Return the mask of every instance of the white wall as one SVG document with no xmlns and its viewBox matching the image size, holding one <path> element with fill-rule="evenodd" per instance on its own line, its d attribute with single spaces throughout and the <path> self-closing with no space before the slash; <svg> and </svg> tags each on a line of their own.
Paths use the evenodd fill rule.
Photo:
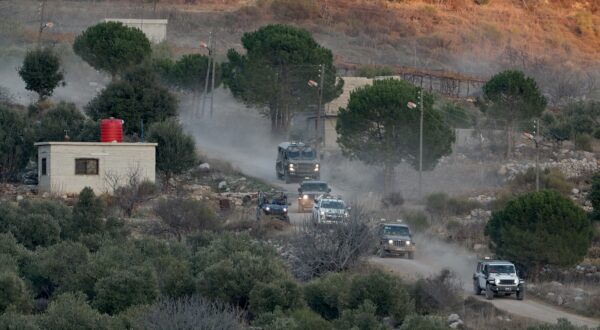
<svg viewBox="0 0 600 330">
<path fill-rule="evenodd" d="M 159 43 L 165 41 L 167 36 L 167 26 L 168 20 L 164 19 L 126 19 L 108 18 L 103 21 L 108 22 L 120 22 L 129 27 L 134 27 L 139 29 L 144 32 L 146 36 L 151 42 L 155 43 Z"/>
<path fill-rule="evenodd" d="M 156 160 L 155 151 L 157 143 L 123 143 L 71 142 L 48 142 L 46 143 L 35 143 L 38 148 L 38 168 L 39 182 L 38 189 L 42 192 L 50 192 L 60 194 L 75 194 L 80 192 L 84 187 L 89 186 L 97 193 L 112 193 L 110 178 L 116 178 L 122 186 L 126 184 L 126 180 L 136 171 L 140 178 L 155 182 L 155 166 Z M 75 162 L 76 158 L 87 158 L 98 159 L 98 175 L 75 175 Z M 47 158 L 47 175 L 42 175 L 41 166 L 43 157 Z"/>
</svg>

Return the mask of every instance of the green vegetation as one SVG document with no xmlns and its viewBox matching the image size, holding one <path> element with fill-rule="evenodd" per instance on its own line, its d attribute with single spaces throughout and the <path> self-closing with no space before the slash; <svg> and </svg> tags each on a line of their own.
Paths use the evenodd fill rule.
<svg viewBox="0 0 600 330">
<path fill-rule="evenodd" d="M 196 165 L 198 160 L 197 159 L 195 143 L 192 137 L 184 132 L 182 126 L 174 119 L 169 119 L 164 121 L 156 123 L 150 126 L 148 134 L 148 142 L 156 142 L 160 146 L 157 150 L 156 159 L 156 166 L 158 170 L 164 174 L 166 183 L 175 175 L 180 174 Z"/>
<path fill-rule="evenodd" d="M 516 122 L 540 116 L 545 109 L 547 102 L 533 79 L 525 76 L 523 72 L 517 71 L 504 71 L 493 76 L 483 87 L 484 101 L 481 105 L 481 109 L 491 117 L 499 121 L 504 125 L 507 133 L 507 156 L 512 155 L 513 137 Z"/>
<path fill-rule="evenodd" d="M 127 134 L 141 134 L 141 120 L 146 125 L 163 121 L 177 114 L 177 100 L 168 90 L 160 85 L 156 76 L 150 67 L 140 66 L 126 72 L 122 80 L 112 82 L 86 106 L 86 112 L 94 120 L 111 117 L 119 118 L 125 121 L 124 129 Z"/>
<path fill-rule="evenodd" d="M 36 92 L 39 96 L 40 101 L 51 95 L 56 87 L 65 85 L 63 72 L 61 71 L 59 58 L 54 54 L 50 48 L 37 48 L 28 52 L 25 57 L 23 64 L 19 69 L 18 73 L 25 83 L 27 90 Z"/>
<path fill-rule="evenodd" d="M 393 68 L 385 66 L 369 65 L 364 65 L 359 67 L 358 67 L 355 73 L 356 76 L 370 78 L 386 76 L 393 76 L 394 72 Z"/>
<path fill-rule="evenodd" d="M 419 89 L 410 83 L 400 80 L 386 79 L 374 81 L 372 85 L 359 88 L 352 92 L 346 109 L 340 109 L 336 126 L 336 130 L 339 136 L 337 141 L 345 155 L 352 159 L 358 159 L 367 164 L 383 166 L 384 172 L 384 182 L 389 183 L 393 182 L 393 169 L 404 160 L 409 162 L 416 169 L 419 165 L 419 122 L 420 114 L 419 109 L 409 109 L 406 104 L 418 101 Z M 424 96 L 424 131 L 428 132 L 423 137 L 423 168 L 428 171 L 435 167 L 440 157 L 450 154 L 451 146 L 455 139 L 454 133 L 447 124 L 443 121 L 441 113 L 433 108 L 433 97 L 425 92 Z"/>
<path fill-rule="evenodd" d="M 540 189 L 554 190 L 566 196 L 570 194 L 573 187 L 572 183 L 569 182 L 559 170 L 553 169 L 540 170 L 539 176 L 540 182 Z M 515 176 L 515 178 L 511 181 L 509 185 L 511 192 L 515 196 L 522 193 L 535 191 L 536 187 L 536 173 L 535 168 L 529 168 L 525 173 L 521 173 Z"/>
<path fill-rule="evenodd" d="M 72 103 L 61 102 L 43 112 L 38 123 L 34 123 L 35 138 L 37 142 L 46 141 L 64 141 L 66 133 L 72 141 L 83 142 L 99 140 L 99 125 L 85 117 L 81 111 Z"/>
<path fill-rule="evenodd" d="M 317 106 L 319 98 L 319 91 L 322 91 L 322 104 L 329 102 L 341 94 L 343 81 L 337 78 L 331 51 L 319 45 L 306 30 L 290 26 L 277 24 L 264 26 L 256 31 L 243 34 L 242 43 L 246 51 L 245 56 L 232 49 L 227 53 L 228 61 L 224 66 L 224 82 L 236 98 L 242 100 L 246 105 L 260 108 L 264 107 L 269 108 L 265 114 L 271 121 L 272 132 L 276 134 L 287 133 L 294 113 Z M 320 83 L 319 76 L 321 63 L 325 69 L 324 84 L 319 89 L 308 85 L 309 79 Z"/>
<path fill-rule="evenodd" d="M 104 22 L 88 28 L 80 35 L 75 40 L 73 46 L 74 52 L 95 69 L 109 73 L 114 80 L 116 76 L 121 74 L 130 68 L 141 63 L 151 55 L 151 48 L 150 43 L 142 31 L 136 28 L 128 27 L 119 22 Z"/>
<path fill-rule="evenodd" d="M 436 217 L 453 216 L 461 216 L 469 214 L 471 210 L 482 207 L 479 202 L 463 198 L 451 197 L 444 193 L 434 193 L 426 196 L 426 210 L 432 215 Z"/>
<path fill-rule="evenodd" d="M 592 178 L 592 183 L 591 188 L 586 198 L 591 202 L 593 209 L 592 213 L 590 214 L 590 218 L 595 221 L 600 220 L 600 173 L 596 173 Z"/>
<path fill-rule="evenodd" d="M 507 258 L 527 267 L 530 275 L 536 278 L 544 265 L 570 266 L 582 260 L 590 246 L 593 235 L 593 228 L 584 211 L 570 200 L 557 192 L 545 190 L 538 192 L 530 193 L 516 198 L 508 202 L 504 209 L 493 213 L 485 229 L 485 234 L 489 235 L 494 244 L 497 255 L 502 258 Z"/>
<path fill-rule="evenodd" d="M 32 144 L 33 142 L 30 127 L 25 115 L 13 109 L 0 105 L 0 182 L 6 182 L 10 180 L 14 180 L 19 172 L 25 167 L 33 151 Z"/>
</svg>

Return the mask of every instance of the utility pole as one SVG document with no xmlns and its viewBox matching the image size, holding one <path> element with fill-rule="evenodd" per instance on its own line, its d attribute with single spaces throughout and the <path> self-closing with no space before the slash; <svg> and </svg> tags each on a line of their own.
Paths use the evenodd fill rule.
<svg viewBox="0 0 600 330">
<path fill-rule="evenodd" d="M 324 117 L 321 121 L 322 105 L 323 92 L 324 78 L 325 72 L 324 68 L 325 68 L 324 64 L 320 64 L 320 73 L 319 96 L 319 101 L 318 105 L 317 118 L 319 133 L 319 139 L 323 147 L 325 146 L 324 127 Z"/>
<path fill-rule="evenodd" d="M 540 132 L 539 119 L 535 119 L 534 121 L 535 129 L 535 139 L 534 139 L 536 151 L 536 157 L 535 161 L 536 171 L 536 192 L 539 192 L 540 188 L 539 166 L 539 134 Z"/>
<path fill-rule="evenodd" d="M 216 65 L 215 64 L 216 42 L 216 33 L 217 32 L 213 33 L 212 44 L 210 53 L 211 53 L 212 72 L 210 96 L 211 103 L 210 104 L 210 118 L 212 118 L 213 114 L 213 103 L 215 83 L 215 69 Z"/>
<path fill-rule="evenodd" d="M 44 22 L 44 17 L 46 4 L 46 0 L 42 0 L 40 4 L 40 10 L 39 27 L 38 38 L 37 42 L 37 46 L 39 47 L 41 42 L 41 37 L 43 30 L 46 26 L 46 25 Z"/>
<path fill-rule="evenodd" d="M 212 44 L 213 34 L 214 33 L 210 32 L 208 45 L 206 47 L 208 50 L 209 54 L 208 59 L 207 70 L 205 80 L 204 93 L 202 105 L 202 111 L 201 116 L 204 116 L 205 110 L 205 106 L 208 88 L 211 69 L 212 53 L 212 48 L 211 50 Z"/>
<path fill-rule="evenodd" d="M 420 118 L 419 141 L 419 199 L 423 198 L 422 197 L 422 171 L 423 149 L 423 125 L 424 117 L 423 96 L 422 89 L 423 91 L 422 87 L 419 91 L 420 114 Z"/>
</svg>

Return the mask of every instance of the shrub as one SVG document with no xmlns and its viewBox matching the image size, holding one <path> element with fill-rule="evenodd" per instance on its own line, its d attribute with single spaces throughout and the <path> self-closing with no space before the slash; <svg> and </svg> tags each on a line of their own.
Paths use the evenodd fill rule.
<svg viewBox="0 0 600 330">
<path fill-rule="evenodd" d="M 215 213 L 205 202 L 188 198 L 176 197 L 160 200 L 155 208 L 155 212 L 163 222 L 167 225 L 180 241 L 184 235 L 191 233 L 192 231 L 215 230 L 220 226 Z"/>
<path fill-rule="evenodd" d="M 99 313 L 98 311 L 90 307 L 86 300 L 84 295 L 79 293 L 66 293 L 59 296 L 49 304 L 48 308 L 44 314 L 40 316 L 39 324 L 45 329 L 52 330 L 77 329 L 84 329 L 88 330 L 97 329 L 109 329 L 110 322 L 112 321 L 110 317 Z"/>
<path fill-rule="evenodd" d="M 360 264 L 362 258 L 372 252 L 374 239 L 372 231 L 364 220 L 366 216 L 358 207 L 354 207 L 349 218 L 344 226 L 336 226 L 329 230 L 324 231 L 321 227 L 311 222 L 305 223 L 291 242 L 292 255 L 297 257 L 291 260 L 293 271 L 296 277 L 305 280 L 330 272 L 338 272 L 348 270 Z"/>
<path fill-rule="evenodd" d="M 324 277 L 316 279 L 308 283 L 304 289 L 304 294 L 305 300 L 309 307 L 327 320 L 335 319 L 339 317 L 343 308 L 346 304 L 347 296 L 350 286 L 351 278 L 348 274 L 342 273 L 330 273 Z"/>
<path fill-rule="evenodd" d="M 243 318 L 243 314 L 240 310 L 228 305 L 208 300 L 202 297 L 196 295 L 183 297 L 176 299 L 163 297 L 144 310 L 135 320 L 136 325 L 141 329 L 193 329 L 240 330 L 245 328 L 242 322 Z"/>
<path fill-rule="evenodd" d="M 16 179 L 17 175 L 26 165 L 30 157 L 34 151 L 32 134 L 28 123 L 24 115 L 17 111 L 4 106 L 0 104 L 0 182 L 4 182 Z"/>
<path fill-rule="evenodd" d="M 575 147 L 577 150 L 581 150 L 591 152 L 593 151 L 592 144 L 591 146 L 592 139 L 590 135 L 588 134 L 578 134 L 575 136 L 574 143 Z"/>
<path fill-rule="evenodd" d="M 272 312 L 277 308 L 283 311 L 293 310 L 302 307 L 303 303 L 302 296 L 302 291 L 298 284 L 292 280 L 280 280 L 270 283 L 257 283 L 255 287 L 250 291 L 250 309 L 254 315 L 259 315 L 266 312 Z"/>
<path fill-rule="evenodd" d="M 591 202 L 593 209 L 592 213 L 590 215 L 591 219 L 596 221 L 600 220 L 600 173 L 596 173 L 592 178 L 592 183 L 591 188 L 586 198 Z"/>
<path fill-rule="evenodd" d="M 15 311 L 26 312 L 30 311 L 32 307 L 32 298 L 24 281 L 14 272 L 0 272 L 0 314 L 5 312 L 9 308 Z"/>
<path fill-rule="evenodd" d="M 402 330 L 445 330 L 449 328 L 445 321 L 442 317 L 437 316 L 419 315 L 409 315 L 405 321 L 399 329 Z"/>
<path fill-rule="evenodd" d="M 461 299 L 462 288 L 459 280 L 454 273 L 444 268 L 439 275 L 424 279 L 420 279 L 415 283 L 413 295 L 415 300 L 415 307 L 418 314 L 433 314 L 442 311 L 451 311 L 459 306 Z"/>
<path fill-rule="evenodd" d="M 139 205 L 144 202 L 154 198 L 158 191 L 157 185 L 150 181 L 144 179 L 140 176 L 139 169 L 132 169 L 129 174 L 124 185 L 121 184 L 122 178 L 118 177 L 114 177 L 109 174 L 108 173 L 107 178 L 110 182 L 109 184 L 114 191 L 113 198 L 114 203 L 124 212 L 127 217 L 131 217 Z"/>
<path fill-rule="evenodd" d="M 448 195 L 440 192 L 441 193 L 432 193 L 426 197 L 426 209 L 430 214 L 435 215 L 441 216 L 446 214 L 447 212 Z"/>
<path fill-rule="evenodd" d="M 192 274 L 191 265 L 188 261 L 169 256 L 165 256 L 156 259 L 153 263 L 156 270 L 158 282 L 161 294 L 174 298 L 177 298 L 194 294 L 196 290 L 194 278 Z"/>
<path fill-rule="evenodd" d="M 383 206 L 387 208 L 390 207 L 398 207 L 403 205 L 404 201 L 404 199 L 401 192 L 392 192 L 388 193 L 383 197 L 382 202 Z"/>
<path fill-rule="evenodd" d="M 0 231 L 5 232 L 11 232 L 20 244 L 28 248 L 33 249 L 38 246 L 46 246 L 59 242 L 61 230 L 59 220 L 66 219 L 70 217 L 69 209 L 59 203 L 50 201 L 39 201 L 33 202 L 25 200 L 15 207 L 7 203 L 0 203 Z"/>
<path fill-rule="evenodd" d="M 526 330 L 581 330 L 582 328 L 578 326 L 574 325 L 566 319 L 562 318 L 559 318 L 556 324 L 545 324 L 526 328 L 528 329 Z"/>
<path fill-rule="evenodd" d="M 596 129 L 593 133 L 593 137 L 596 139 L 600 139 L 600 129 Z"/>
<path fill-rule="evenodd" d="M 424 212 L 420 211 L 410 212 L 405 214 L 404 217 L 405 222 L 409 225 L 412 231 L 417 232 L 423 232 L 429 228 L 430 224 L 428 218 Z"/>
<path fill-rule="evenodd" d="M 23 62 L 23 66 L 19 68 L 18 73 L 25 83 L 27 90 L 36 92 L 39 96 L 40 101 L 53 94 L 54 89 L 60 85 L 67 85 L 64 81 L 64 75 L 60 67 L 60 60 L 56 54 L 54 54 L 51 48 L 40 48 L 38 47 L 27 52 Z"/>
<path fill-rule="evenodd" d="M 460 216 L 468 214 L 472 210 L 482 206 L 479 202 L 470 200 L 463 198 L 450 197 L 444 193 L 433 193 L 426 197 L 426 210 L 433 215 L 440 217 L 447 216 L 447 215 Z"/>
<path fill-rule="evenodd" d="M 278 330 L 302 330 L 306 329 L 317 330 L 328 330 L 332 329 L 331 324 L 309 309 L 304 308 L 299 310 L 292 311 L 284 314 L 280 309 L 272 313 L 264 313 L 257 319 L 254 325 L 263 328 L 261 329 Z"/>
<path fill-rule="evenodd" d="M 104 204 L 102 200 L 96 197 L 92 189 L 86 186 L 79 194 L 77 202 L 72 211 L 72 219 L 63 229 L 63 238 L 71 238 L 76 239 L 82 235 L 102 232 L 103 228 L 103 221 L 102 217 L 104 210 Z"/>
<path fill-rule="evenodd" d="M 248 306 L 251 291 L 260 282 L 267 283 L 290 276 L 281 262 L 277 257 L 254 254 L 248 251 L 243 252 L 233 252 L 228 256 L 222 260 L 213 263 L 201 272 L 198 279 L 198 291 L 202 294 L 210 298 L 217 299 L 244 308 Z"/>
<path fill-rule="evenodd" d="M 313 0 L 274 0 L 271 4 L 270 8 L 275 15 L 278 19 L 286 21 L 291 20 L 305 20 L 315 16 L 318 14 L 318 10 L 316 4 Z"/>
<path fill-rule="evenodd" d="M 540 171 L 539 177 L 540 183 L 540 189 L 548 189 L 557 191 L 564 195 L 570 194 L 573 185 L 568 181 L 560 171 L 556 169 L 545 169 Z M 521 173 L 515 176 L 515 178 L 509 184 L 511 190 L 513 194 L 521 194 L 527 192 L 531 192 L 535 191 L 535 176 L 536 178 L 535 168 L 529 168 L 525 173 Z"/>
<path fill-rule="evenodd" d="M 337 320 L 334 323 L 337 329 L 348 329 L 371 330 L 385 329 L 379 321 L 376 315 L 376 311 L 377 307 L 370 300 L 366 300 L 355 309 L 344 310 L 341 317 Z"/>
<path fill-rule="evenodd" d="M 398 277 L 384 273 L 381 271 L 373 271 L 366 275 L 359 275 L 353 278 L 348 296 L 348 306 L 351 308 L 359 308 L 363 301 L 369 300 L 375 304 L 376 310 L 376 315 L 380 317 L 391 316 L 398 322 L 402 322 L 406 316 L 410 314 L 414 309 L 414 302 L 402 285 Z"/>
<path fill-rule="evenodd" d="M 356 69 L 355 76 L 360 77 L 372 78 L 376 77 L 385 76 L 393 76 L 395 73 L 393 68 L 385 66 L 373 65 L 362 65 Z"/>
<path fill-rule="evenodd" d="M 547 190 L 527 194 L 510 201 L 503 210 L 492 213 L 492 217 L 486 226 L 485 233 L 489 235 L 495 246 L 496 253 L 499 257 L 509 259 L 532 269 L 536 278 L 544 265 L 569 266 L 581 261 L 590 246 L 593 235 L 593 228 L 584 211 L 572 201 L 556 192 Z"/>
<path fill-rule="evenodd" d="M 38 124 L 35 127 L 35 135 L 36 141 L 63 141 L 66 133 L 69 135 L 71 141 L 99 141 L 99 132 L 98 127 L 95 122 L 86 119 L 82 112 L 72 103 L 61 102 L 43 113 Z"/>
<path fill-rule="evenodd" d="M 39 330 L 43 329 L 37 324 L 37 316 L 30 315 L 26 315 L 18 314 L 12 311 L 10 311 L 0 314 L 0 329 L 7 330 Z"/>
<path fill-rule="evenodd" d="M 128 270 L 114 270 L 107 276 L 99 280 L 96 284 L 94 289 L 97 294 L 92 303 L 99 311 L 110 314 L 115 314 L 124 310 L 129 307 L 134 305 L 151 303 L 156 299 L 159 293 L 156 275 L 153 271 L 145 267 L 138 267 Z"/>
</svg>

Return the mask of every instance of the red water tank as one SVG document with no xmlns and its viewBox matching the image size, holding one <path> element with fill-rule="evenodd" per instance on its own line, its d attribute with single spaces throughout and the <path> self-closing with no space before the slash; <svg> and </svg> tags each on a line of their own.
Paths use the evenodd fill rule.
<svg viewBox="0 0 600 330">
<path fill-rule="evenodd" d="M 112 118 L 106 119 L 101 119 L 101 142 L 116 142 L 121 143 L 123 140 L 123 120 L 117 119 L 110 117 Z"/>
</svg>

